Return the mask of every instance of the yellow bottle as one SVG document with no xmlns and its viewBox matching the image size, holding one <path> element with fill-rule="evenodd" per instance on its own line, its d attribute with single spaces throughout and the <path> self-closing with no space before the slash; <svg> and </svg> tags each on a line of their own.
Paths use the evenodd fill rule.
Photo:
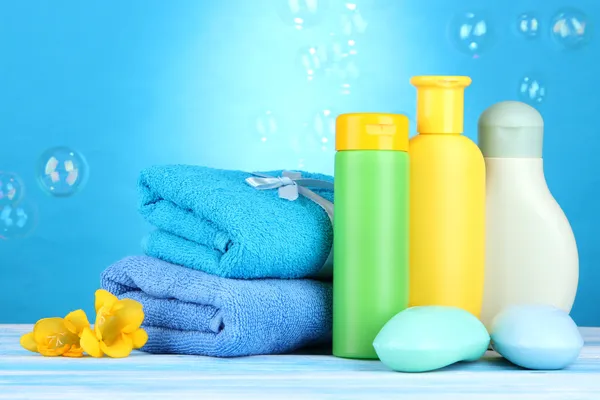
<svg viewBox="0 0 600 400">
<path fill-rule="evenodd" d="M 411 84 L 417 88 L 417 134 L 410 141 L 410 306 L 441 305 L 459 307 L 479 317 L 482 306 L 484 280 L 485 246 L 485 163 L 479 147 L 463 134 L 464 104 L 464 89 L 472 83 L 470 77 L 452 76 L 420 76 L 411 78 Z"/>
</svg>

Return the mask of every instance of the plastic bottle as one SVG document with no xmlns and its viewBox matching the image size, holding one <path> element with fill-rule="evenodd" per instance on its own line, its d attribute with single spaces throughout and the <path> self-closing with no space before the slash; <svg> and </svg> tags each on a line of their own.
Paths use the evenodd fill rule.
<svg viewBox="0 0 600 400">
<path fill-rule="evenodd" d="M 335 188 L 334 217 L 333 338 L 333 354 L 339 357 L 369 359 L 378 359 L 372 342 L 384 325 L 395 315 L 406 308 L 408 303 L 409 227 L 409 163 L 408 146 L 409 124 L 407 116 L 392 114 L 358 113 L 340 115 L 336 122 Z"/>
<path fill-rule="evenodd" d="M 486 261 L 484 303 L 481 318 L 483 323 L 490 329 L 492 320 L 505 307 L 518 304 L 536 304 L 549 305 L 570 312 L 575 299 L 579 276 L 579 268 L 577 246 L 571 227 L 564 213 L 550 192 L 545 179 L 542 154 L 543 140 L 543 119 L 537 110 L 523 103 L 511 101 L 494 104 L 483 112 L 478 123 L 478 142 L 485 158 L 487 174 L 487 204 Z"/>
<path fill-rule="evenodd" d="M 485 249 L 485 165 L 481 152 L 474 142 L 463 135 L 464 103 L 464 89 L 472 83 L 470 77 L 452 76 L 420 76 L 411 78 L 411 82 L 417 89 L 417 134 L 410 141 L 410 306 L 433 305 L 452 306 L 464 309 L 479 318 L 483 297 Z"/>
</svg>

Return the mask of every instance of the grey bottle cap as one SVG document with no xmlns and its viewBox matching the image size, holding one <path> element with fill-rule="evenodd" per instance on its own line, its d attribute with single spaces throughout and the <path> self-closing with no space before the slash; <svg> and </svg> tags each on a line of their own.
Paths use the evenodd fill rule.
<svg viewBox="0 0 600 400">
<path fill-rule="evenodd" d="M 541 158 L 543 143 L 543 119 L 539 112 L 534 108 L 524 103 L 515 101 L 503 101 L 495 104 L 486 109 L 481 115 L 478 122 L 478 144 L 485 157 L 508 158 Z"/>
</svg>

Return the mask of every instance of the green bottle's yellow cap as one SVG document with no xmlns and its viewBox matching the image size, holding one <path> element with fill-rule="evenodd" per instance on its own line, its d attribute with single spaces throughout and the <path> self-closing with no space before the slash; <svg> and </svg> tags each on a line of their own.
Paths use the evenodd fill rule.
<svg viewBox="0 0 600 400">
<path fill-rule="evenodd" d="M 409 145 L 409 120 L 405 115 L 397 114 L 373 113 L 349 113 L 339 115 L 336 120 L 336 151 L 351 150 L 391 150 L 407 152 Z"/>
</svg>

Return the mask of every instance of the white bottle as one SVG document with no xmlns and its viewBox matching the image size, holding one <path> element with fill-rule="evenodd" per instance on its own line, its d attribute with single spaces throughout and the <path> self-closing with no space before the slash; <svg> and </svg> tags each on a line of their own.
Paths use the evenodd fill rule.
<svg viewBox="0 0 600 400">
<path fill-rule="evenodd" d="M 575 299 L 579 276 L 579 266 L 577 246 L 571 227 L 564 213 L 552 195 L 545 180 L 542 155 L 543 135 L 543 119 L 537 110 L 523 103 L 512 101 L 496 103 L 483 112 L 478 123 L 478 143 L 485 158 L 486 168 L 486 256 L 484 296 L 481 320 L 489 330 L 493 319 L 505 306 L 517 304 L 539 304 L 552 305 L 570 313 Z"/>
</svg>

